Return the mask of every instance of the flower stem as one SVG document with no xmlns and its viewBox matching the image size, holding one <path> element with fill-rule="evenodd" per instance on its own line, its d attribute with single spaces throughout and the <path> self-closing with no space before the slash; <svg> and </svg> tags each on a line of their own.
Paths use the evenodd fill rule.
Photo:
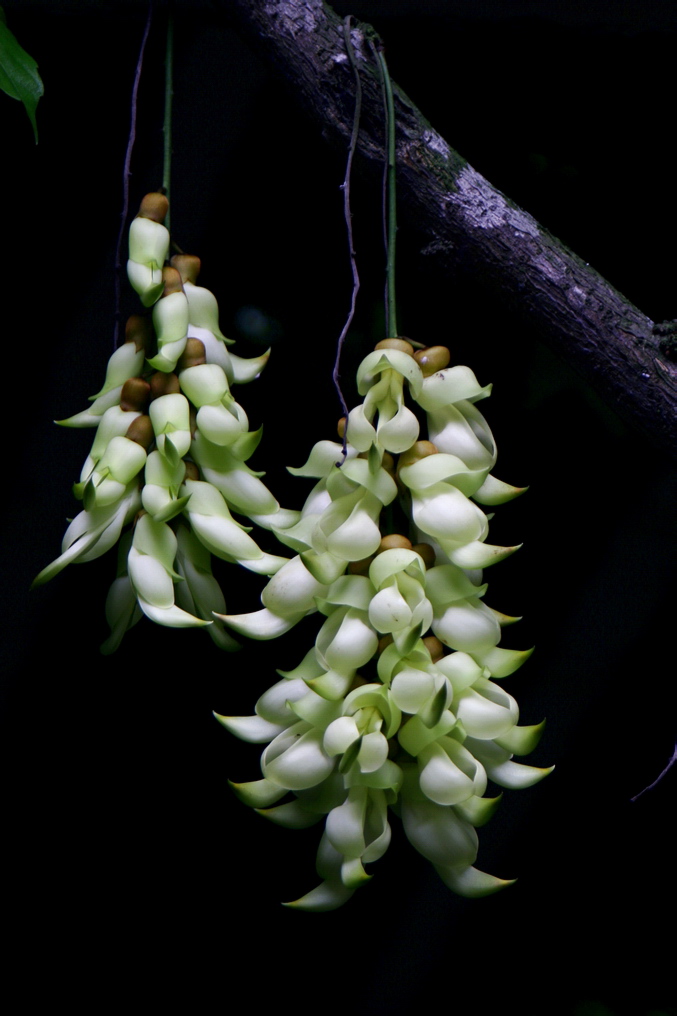
<svg viewBox="0 0 677 1016">
<path fill-rule="evenodd" d="M 392 86 L 382 46 L 377 46 L 376 53 L 382 73 L 386 108 L 387 160 L 387 261 L 386 338 L 397 337 L 395 270 L 396 236 L 397 229 L 396 216 L 396 162 L 395 139 L 395 119 Z"/>
<path fill-rule="evenodd" d="M 171 173 L 172 135 L 173 66 L 173 46 L 174 24 L 173 13 L 170 9 L 168 16 L 166 43 L 165 68 L 165 100 L 163 134 L 164 138 L 163 172 L 162 189 L 164 194 L 169 198 L 170 194 Z M 170 230 L 170 211 L 168 210 L 165 220 L 166 227 Z"/>
</svg>

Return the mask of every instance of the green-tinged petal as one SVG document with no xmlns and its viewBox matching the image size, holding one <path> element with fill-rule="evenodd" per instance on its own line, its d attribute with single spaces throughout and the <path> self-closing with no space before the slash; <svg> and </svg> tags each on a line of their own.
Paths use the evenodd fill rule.
<svg viewBox="0 0 677 1016">
<path fill-rule="evenodd" d="M 503 560 L 521 548 L 522 544 L 508 547 L 489 545 L 480 541 L 476 541 L 450 551 L 449 556 L 453 563 L 464 569 L 482 569 Z"/>
<path fill-rule="evenodd" d="M 415 396 L 418 402 L 425 410 L 430 411 L 464 400 L 475 400 L 489 396 L 492 385 L 480 386 L 474 374 L 470 368 L 462 365 L 457 365 L 442 370 L 423 380 L 420 392 Z"/>
<path fill-rule="evenodd" d="M 359 452 L 366 452 L 377 440 L 376 429 L 366 415 L 364 405 L 358 405 L 351 410 L 347 422 L 347 432 L 348 438 L 352 446 Z"/>
<path fill-rule="evenodd" d="M 215 718 L 230 732 L 242 740 L 251 743 L 264 743 L 269 742 L 283 731 L 286 727 L 271 722 L 258 715 L 250 716 L 226 716 L 214 713 Z"/>
<path fill-rule="evenodd" d="M 104 385 L 98 392 L 89 397 L 89 401 L 96 403 L 101 398 L 112 390 L 122 386 L 125 381 L 141 372 L 144 362 L 144 349 L 137 350 L 135 343 L 131 341 L 124 343 L 115 350 L 108 362 Z"/>
<path fill-rule="evenodd" d="M 499 746 L 517 755 L 525 755 L 530 753 L 537 745 L 540 740 L 546 722 L 544 719 L 540 724 L 521 726 L 516 726 L 496 740 Z"/>
<path fill-rule="evenodd" d="M 327 440 L 323 440 L 316 443 L 313 447 L 306 463 L 299 467 L 287 467 L 288 472 L 295 476 L 317 478 L 326 477 L 334 468 L 337 462 L 341 460 L 343 450 L 341 444 Z"/>
<path fill-rule="evenodd" d="M 433 631 L 443 644 L 460 651 L 472 654 L 486 653 L 499 642 L 501 635 L 500 626 L 488 607 L 479 600 L 458 600 L 448 606 L 442 613 L 436 615 L 433 622 Z"/>
<path fill-rule="evenodd" d="M 249 806 L 260 809 L 268 807 L 276 803 L 288 792 L 284 789 L 266 779 L 243 783 L 228 782 L 239 799 Z"/>
<path fill-rule="evenodd" d="M 266 365 L 270 355 L 271 350 L 269 349 L 259 356 L 250 358 L 243 358 L 231 353 L 231 358 L 233 374 L 233 382 L 237 384 L 249 383 L 259 376 L 259 375 Z"/>
<path fill-rule="evenodd" d="M 319 554 L 313 551 L 304 551 L 300 555 L 304 565 L 313 577 L 322 584 L 329 585 L 335 581 L 345 570 L 347 563 L 345 559 L 336 556 L 329 551 Z M 283 538 L 282 542 L 286 542 Z"/>
<path fill-rule="evenodd" d="M 313 890 L 295 901 L 283 903 L 285 907 L 311 912 L 327 912 L 338 908 L 346 903 L 351 897 L 355 890 L 344 885 L 340 878 L 324 881 Z"/>
<path fill-rule="evenodd" d="M 130 225 L 129 234 L 129 258 L 137 263 L 152 265 L 161 269 L 168 255 L 170 239 L 169 232 L 164 225 L 146 217 L 136 216 Z"/>
<path fill-rule="evenodd" d="M 479 654 L 473 653 L 481 665 L 489 670 L 492 677 L 501 678 L 511 675 L 527 661 L 534 651 L 534 647 L 524 651 L 511 650 L 495 647 L 487 652 Z"/>
<path fill-rule="evenodd" d="M 359 858 L 352 858 L 341 865 L 341 878 L 344 885 L 351 890 L 358 889 L 361 885 L 370 880 L 371 876 L 366 873 Z"/>
<path fill-rule="evenodd" d="M 326 586 L 313 577 L 304 564 L 300 557 L 295 557 L 286 563 L 268 582 L 261 595 L 263 605 L 276 614 L 283 615 L 303 613 L 315 609 L 315 598 L 326 594 Z"/>
<path fill-rule="evenodd" d="M 349 669 L 347 673 L 343 674 L 330 670 L 318 677 L 307 681 L 308 686 L 324 699 L 334 702 L 343 699 L 354 681 L 354 672 Z"/>
<path fill-rule="evenodd" d="M 190 499 L 190 495 L 184 497 L 171 499 L 160 509 L 152 513 L 156 522 L 167 522 L 179 515 L 186 507 Z M 142 499 L 145 507 L 147 507 L 143 496 L 147 488 L 143 488 Z"/>
<path fill-rule="evenodd" d="M 359 394 L 364 396 L 376 381 L 379 374 L 391 368 L 408 380 L 412 394 L 416 399 L 423 383 L 423 376 L 417 363 L 408 353 L 394 349 L 380 349 L 368 354 L 359 366 L 357 373 L 357 381 Z"/>
<path fill-rule="evenodd" d="M 141 264 L 130 259 L 127 262 L 127 276 L 131 286 L 139 296 L 144 307 L 150 307 L 161 297 L 164 287 L 164 282 L 161 268 L 155 265 Z"/>
<path fill-rule="evenodd" d="M 122 385 L 117 385 L 95 400 L 89 408 L 68 418 L 53 421 L 60 426 L 74 428 L 85 428 L 99 425 L 103 415 L 107 409 L 119 404 Z"/>
<path fill-rule="evenodd" d="M 496 766 L 487 766 L 487 772 L 491 780 L 499 785 L 509 789 L 522 789 L 527 788 L 539 782 L 553 771 L 554 766 L 543 768 L 524 765 L 510 761 L 506 761 Z"/>
<path fill-rule="evenodd" d="M 470 866 L 460 868 L 440 865 L 436 865 L 436 870 L 446 885 L 459 895 L 469 898 L 477 898 L 492 894 L 512 884 L 517 880 L 503 880 Z"/>
<path fill-rule="evenodd" d="M 487 823 L 496 811 L 502 799 L 502 793 L 497 796 L 492 798 L 486 798 L 474 796 L 461 803 L 453 806 L 458 816 L 475 827 L 480 827 Z"/>
<path fill-rule="evenodd" d="M 455 712 L 468 734 L 479 739 L 495 739 L 507 734 L 519 719 L 519 710 L 515 699 L 502 689 L 488 680 L 479 679 L 473 687 L 464 689 L 455 699 Z"/>
<path fill-rule="evenodd" d="M 129 578 L 126 574 L 119 577 L 112 583 L 107 596 L 105 609 L 106 617 L 112 632 L 102 645 L 101 649 L 102 655 L 108 655 L 114 652 L 119 646 L 125 633 L 141 618 L 142 612 L 138 606 L 136 595 Z"/>
<path fill-rule="evenodd" d="M 512 486 L 502 481 L 491 475 L 488 475 L 481 486 L 477 489 L 473 496 L 479 503 L 492 506 L 501 504 L 513 499 L 526 492 L 528 487 L 520 487 Z"/>
<path fill-rule="evenodd" d="M 358 766 L 363 773 L 371 773 L 381 769 L 387 758 L 389 747 L 386 737 L 379 731 L 374 731 L 363 736 L 357 758 Z"/>
<path fill-rule="evenodd" d="M 324 734 L 324 749 L 330 757 L 344 753 L 352 743 L 358 739 L 360 735 L 356 722 L 352 716 L 340 716 L 329 724 Z"/>
<path fill-rule="evenodd" d="M 391 694 L 394 701 L 403 712 L 415 714 L 420 710 L 435 692 L 435 682 L 432 674 L 419 669 L 406 667 L 393 678 L 391 686 Z"/>
<path fill-rule="evenodd" d="M 298 717 L 292 710 L 291 705 L 301 699 L 308 696 L 308 689 L 306 683 L 300 678 L 289 679 L 283 678 L 261 695 L 256 704 L 256 713 L 271 722 L 280 725 L 285 728 L 297 721 Z"/>
<path fill-rule="evenodd" d="M 429 801 L 413 801 L 403 794 L 401 807 L 403 823 L 407 837 L 415 848 L 435 865 L 452 866 L 469 866 L 476 860 L 478 847 L 478 839 L 474 828 L 457 816 L 451 808 L 441 806 Z"/>
<path fill-rule="evenodd" d="M 369 607 L 369 621 L 376 630 L 382 633 L 390 633 L 399 631 L 410 626 L 412 621 L 412 613 L 406 601 L 395 584 L 382 589 L 374 596 Z"/>
<path fill-rule="evenodd" d="M 214 613 L 237 632 L 254 639 L 265 640 L 275 638 L 287 632 L 305 616 L 305 611 L 284 617 L 275 614 L 266 608 L 247 614 L 233 615 Z"/>
<path fill-rule="evenodd" d="M 306 809 L 299 801 L 294 801 L 271 808 L 257 808 L 258 813 L 278 825 L 293 829 L 304 829 L 316 824 L 321 820 L 322 816 Z"/>
<path fill-rule="evenodd" d="M 278 735 L 264 751 L 261 758 L 262 773 L 265 777 L 291 790 L 298 790 L 314 786 L 330 775 L 335 765 L 334 760 L 329 758 L 322 748 L 322 731 L 308 728 L 308 723 L 301 721 Z"/>
<path fill-rule="evenodd" d="M 222 368 L 216 364 L 205 363 L 183 369 L 180 373 L 179 380 L 182 391 L 196 409 L 211 404 L 218 403 L 229 390 L 228 380 Z"/>
<path fill-rule="evenodd" d="M 344 858 L 360 858 L 365 850 L 364 829 L 365 813 L 367 805 L 368 793 L 366 789 L 358 787 L 350 790 L 347 800 L 341 805 L 333 809 L 326 818 L 326 834 L 331 844 Z"/>
<path fill-rule="evenodd" d="M 370 468 L 367 460 L 360 458 L 347 459 L 342 468 L 343 474 L 370 492 L 384 505 L 390 504 L 397 495 L 397 485 L 386 469 L 380 468 L 374 473 Z"/>
<path fill-rule="evenodd" d="M 421 789 L 430 800 L 441 805 L 453 805 L 461 803 L 474 795 L 475 791 L 473 780 L 456 765 L 439 744 L 433 743 L 426 747 L 419 753 L 420 771 L 419 777 Z"/>
<path fill-rule="evenodd" d="M 398 735 L 399 742 L 406 752 L 415 757 L 426 747 L 434 742 L 440 737 L 448 733 L 456 723 L 456 718 L 449 710 L 445 710 L 438 724 L 431 728 L 427 727 L 418 716 L 412 716 L 401 728 Z"/>
<path fill-rule="evenodd" d="M 139 596 L 139 604 L 145 615 L 151 620 L 160 625 L 179 628 L 194 627 L 203 627 L 211 624 L 212 622 L 195 617 L 174 604 L 168 607 L 159 607 L 154 604 L 145 601 Z"/>
<path fill-rule="evenodd" d="M 335 670 L 341 672 L 354 671 L 365 665 L 374 655 L 378 647 L 378 637 L 365 621 L 363 612 L 350 608 L 343 615 L 343 608 L 339 608 L 325 622 L 317 637 L 316 645 L 327 670 Z"/>
</svg>

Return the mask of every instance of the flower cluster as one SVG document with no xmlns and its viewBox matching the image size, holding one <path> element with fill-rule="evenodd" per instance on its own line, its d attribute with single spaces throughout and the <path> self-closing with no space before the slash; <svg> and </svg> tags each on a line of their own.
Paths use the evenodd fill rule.
<svg viewBox="0 0 677 1016">
<path fill-rule="evenodd" d="M 247 360 L 232 354 L 218 324 L 218 305 L 211 291 L 197 285 L 200 259 L 189 255 L 175 255 L 167 265 L 170 237 L 163 223 L 169 203 L 162 194 L 148 194 L 130 228 L 128 278 L 150 315 L 129 318 L 124 342 L 110 357 L 103 388 L 90 399 L 91 407 L 59 423 L 71 427 L 96 427 L 95 438 L 73 492 L 84 506 L 65 532 L 61 555 L 39 574 L 35 584 L 45 583 L 70 563 L 96 559 L 117 543 L 125 526 L 134 520 L 134 527 L 120 541 L 120 565 L 105 606 L 112 633 L 102 648 L 110 653 L 142 614 L 161 625 L 206 627 L 215 642 L 227 650 L 237 645 L 213 611 L 225 612 L 225 600 L 211 569 L 211 554 L 264 575 L 272 575 L 289 559 L 264 553 L 243 524 L 235 520 L 230 510 L 268 524 L 295 521 L 297 515 L 285 513 L 247 461 L 257 446 L 262 432 L 250 432 L 247 415 L 232 394 L 231 385 L 252 381 L 265 365 L 269 354 Z"/>
<path fill-rule="evenodd" d="M 488 520 L 479 505 L 495 505 L 522 492 L 490 475 L 497 455 L 490 429 L 474 404 L 489 394 L 466 366 L 448 367 L 449 351 L 437 346 L 416 353 L 405 339 L 380 342 L 358 369 L 358 389 L 364 400 L 347 418 L 347 456 L 340 464 L 342 446 L 329 440 L 316 443 L 305 466 L 290 471 L 317 481 L 294 525 L 272 525 L 279 539 L 298 554 L 272 577 L 262 592 L 262 610 L 222 618 L 238 632 L 260 640 L 277 637 L 315 610 L 325 617 L 314 644 L 299 665 L 258 699 L 254 717 L 217 717 L 232 732 L 246 741 L 266 744 L 261 759 L 262 779 L 233 785 L 239 797 L 276 823 L 298 829 L 325 820 L 316 864 L 322 883 L 291 905 L 305 910 L 329 910 L 341 905 L 368 877 L 364 866 L 382 856 L 390 843 L 389 806 L 397 810 L 411 844 L 432 862 L 447 885 L 464 896 L 484 895 L 509 883 L 474 868 L 478 846 L 476 828 L 488 820 L 500 799 L 484 796 L 489 779 L 503 787 L 528 787 L 551 771 L 519 764 L 511 758 L 533 750 L 543 725 L 518 727 L 518 704 L 494 681 L 513 673 L 530 654 L 499 648 L 501 625 L 513 620 L 485 605 L 481 570 L 518 549 L 487 544 Z M 381 509 L 398 501 L 410 521 L 410 535 L 381 535 Z M 426 415 L 429 439 L 419 440 L 419 418 L 405 403 L 405 390 Z"/>
</svg>

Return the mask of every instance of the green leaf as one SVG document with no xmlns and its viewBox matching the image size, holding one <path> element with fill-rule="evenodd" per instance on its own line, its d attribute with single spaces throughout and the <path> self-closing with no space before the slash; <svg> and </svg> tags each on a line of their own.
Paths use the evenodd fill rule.
<svg viewBox="0 0 677 1016">
<path fill-rule="evenodd" d="M 33 128 L 36 144 L 38 140 L 36 117 L 37 104 L 44 91 L 43 83 L 38 73 L 36 62 L 19 44 L 11 31 L 7 27 L 4 13 L 0 7 L 0 88 L 9 96 L 22 102 Z"/>
</svg>

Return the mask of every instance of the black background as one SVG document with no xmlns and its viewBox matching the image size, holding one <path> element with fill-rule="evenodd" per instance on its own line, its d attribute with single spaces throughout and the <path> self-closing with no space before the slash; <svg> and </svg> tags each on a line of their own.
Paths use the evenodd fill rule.
<svg viewBox="0 0 677 1016">
<path fill-rule="evenodd" d="M 393 844 L 366 887 L 335 914 L 305 915 L 279 906 L 313 888 L 317 828 L 301 833 L 275 828 L 234 800 L 226 781 L 256 779 L 258 749 L 233 741 L 210 712 L 249 713 L 278 668 L 293 668 L 315 637 L 312 617 L 285 639 L 222 655 L 202 632 L 159 629 L 143 619 L 112 658 L 97 652 L 107 633 L 103 607 L 115 556 L 68 569 L 47 586 L 29 594 L 31 578 L 58 553 L 66 518 L 77 510 L 70 492 L 93 432 L 60 430 L 50 422 L 78 411 L 102 382 L 113 334 L 113 255 L 119 224 L 131 85 L 147 7 L 134 3 L 37 3 L 4 4 L 10 27 L 39 63 L 46 91 L 38 112 L 39 146 L 19 105 L 0 95 L 3 261 L 4 433 L 2 772 L 5 923 L 27 1002 L 45 990 L 91 1012 L 106 1001 L 206 1013 L 240 990 L 254 1010 L 285 1004 L 381 1013 L 441 1004 L 457 1012 L 645 1016 L 676 1013 L 669 928 L 674 906 L 673 774 L 633 804 L 629 799 L 653 780 L 671 755 L 674 735 L 674 469 L 649 437 L 630 430 L 526 327 L 472 280 L 435 278 L 405 226 L 399 231 L 399 330 L 420 341 L 446 343 L 495 393 L 483 405 L 500 447 L 497 475 L 531 491 L 496 513 L 491 542 L 525 542 L 519 554 L 489 573 L 489 604 L 525 618 L 502 644 L 538 652 L 505 686 L 518 697 L 526 724 L 549 718 L 542 744 L 528 761 L 558 768 L 541 786 L 507 794 L 495 819 L 480 832 L 480 868 L 520 880 L 503 894 L 476 902 L 454 898 L 407 843 L 395 818 Z M 391 74 L 452 146 L 657 321 L 674 316 L 674 6 L 667 4 L 359 3 L 337 9 L 372 21 L 385 39 Z M 330 382 L 334 347 L 349 305 L 350 283 L 341 201 L 345 154 L 329 150 L 282 86 L 239 39 L 222 14 L 225 5 L 177 9 L 172 230 L 181 247 L 203 258 L 202 282 L 219 298 L 222 328 L 247 356 L 272 343 L 272 361 L 260 379 L 237 395 L 265 437 L 254 461 L 285 506 L 300 507 L 308 484 L 288 477 L 283 467 L 302 464 L 314 440 L 333 436 L 339 408 Z M 350 403 L 354 367 L 383 333 L 379 181 L 356 177 L 353 188 L 357 248 L 363 287 L 342 370 Z M 131 205 L 161 182 L 164 12 L 157 8 L 141 82 Z M 262 582 L 246 572 L 220 571 L 231 611 L 255 610 Z M 138 307 L 125 286 L 124 315 Z"/>
</svg>

